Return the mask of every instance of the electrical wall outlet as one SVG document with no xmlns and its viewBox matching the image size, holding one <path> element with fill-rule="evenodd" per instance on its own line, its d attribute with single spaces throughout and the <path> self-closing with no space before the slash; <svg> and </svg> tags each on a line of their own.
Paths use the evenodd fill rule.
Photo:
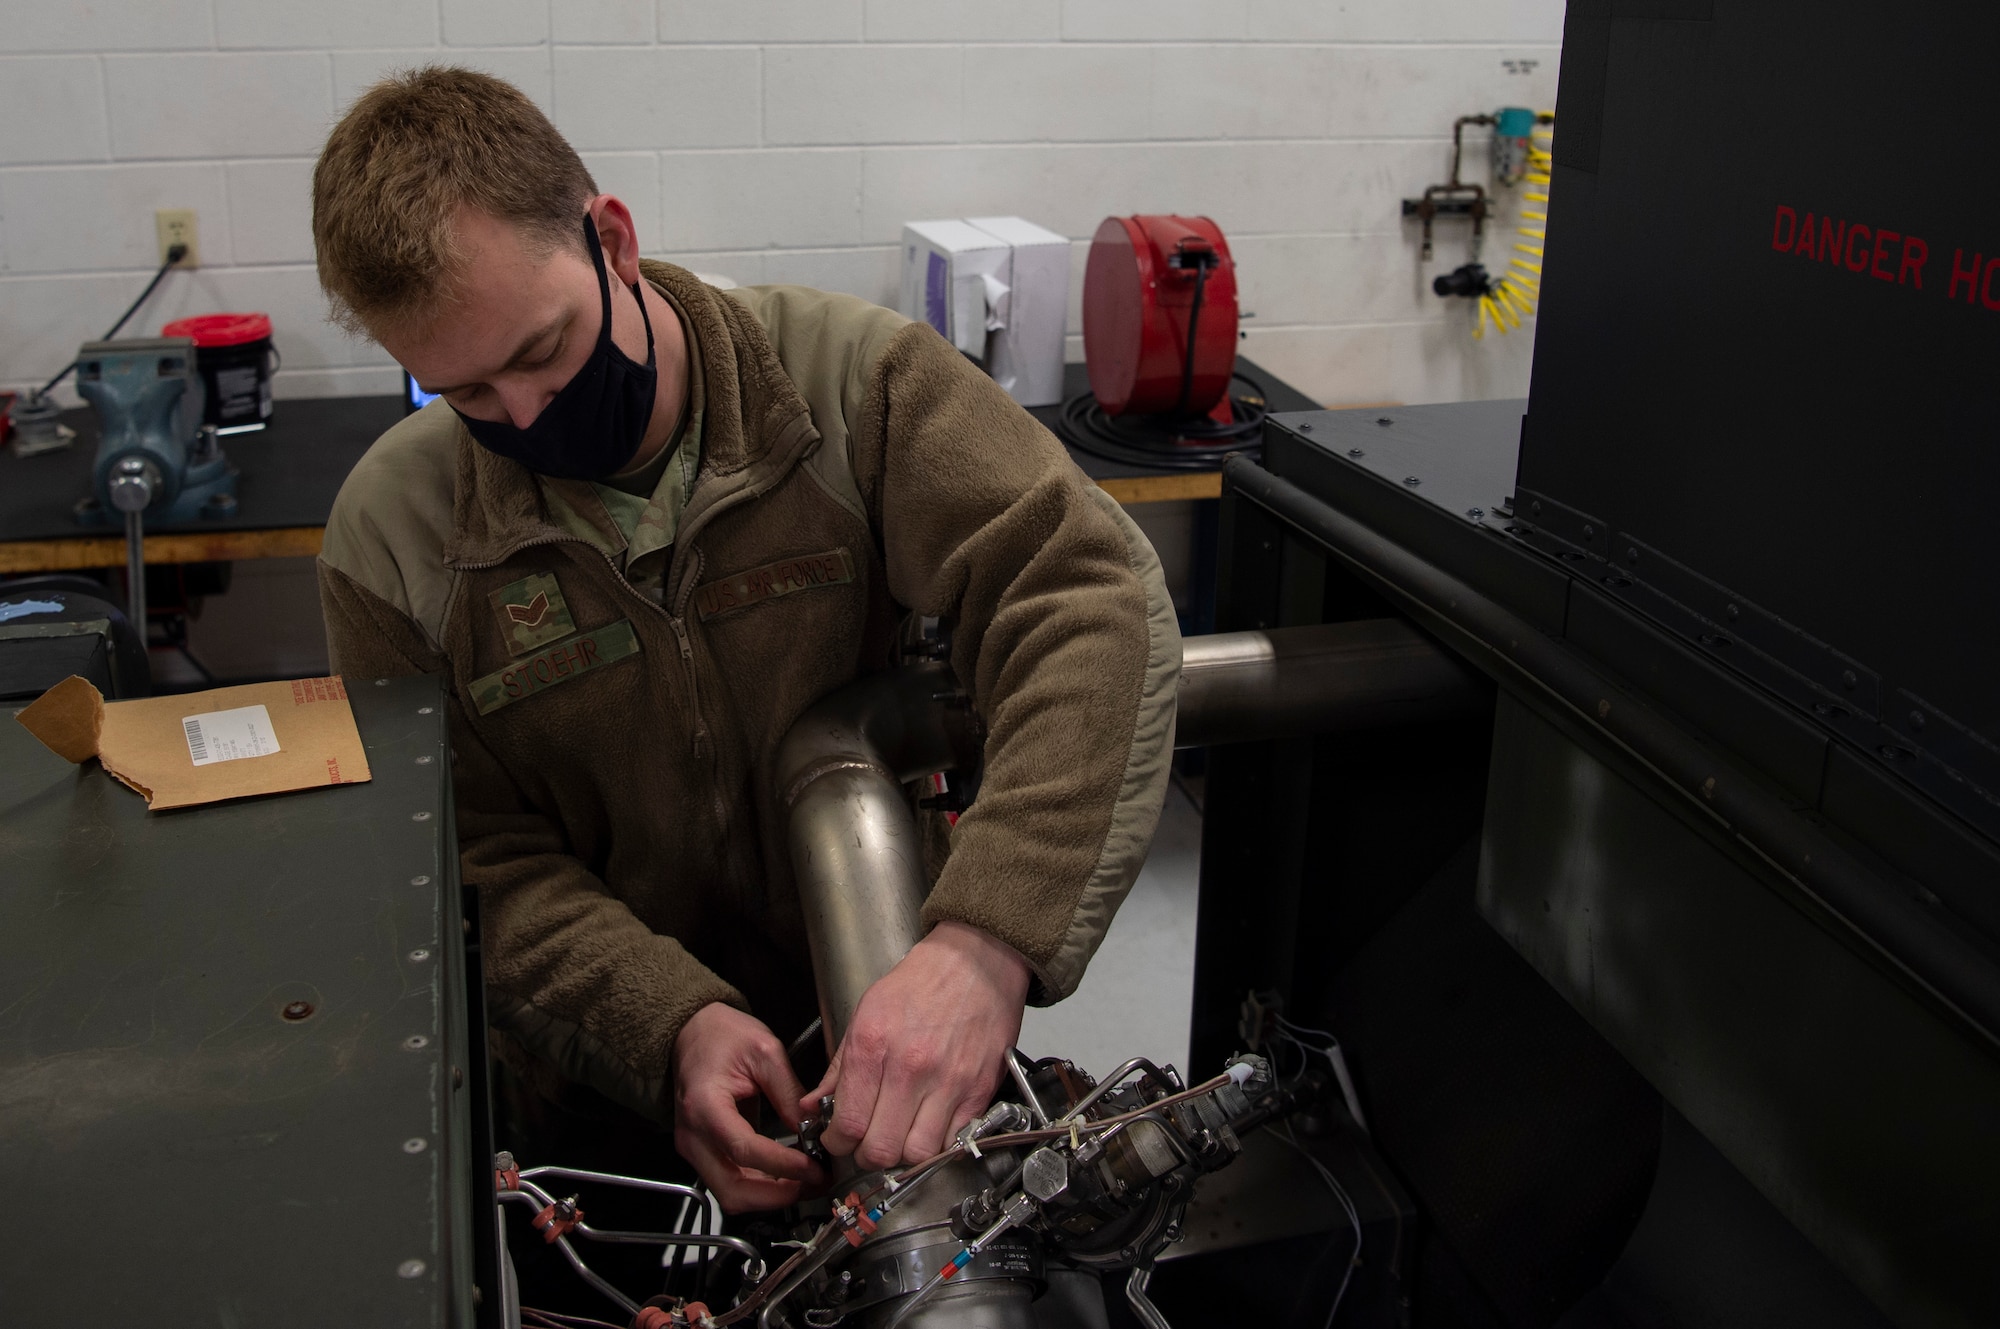
<svg viewBox="0 0 2000 1329">
<path fill-rule="evenodd" d="M 159 262 L 164 266 L 168 261 L 168 250 L 175 244 L 186 244 L 187 252 L 176 266 L 186 269 L 194 269 L 200 267 L 197 219 L 196 212 L 191 209 L 158 209 L 155 214 L 158 240 Z"/>
</svg>

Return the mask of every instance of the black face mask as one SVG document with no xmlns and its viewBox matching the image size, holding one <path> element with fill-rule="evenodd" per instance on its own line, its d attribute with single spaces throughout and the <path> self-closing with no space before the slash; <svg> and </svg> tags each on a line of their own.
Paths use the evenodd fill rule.
<svg viewBox="0 0 2000 1329">
<path fill-rule="evenodd" d="M 602 315 L 599 338 L 591 357 L 525 429 L 508 422 L 480 420 L 458 414 L 475 441 L 493 453 L 515 461 L 538 473 L 560 478 L 600 480 L 625 468 L 639 447 L 651 418 L 657 378 L 653 334 L 638 285 L 631 288 L 645 321 L 648 353 L 644 366 L 634 363 L 613 343 L 609 278 L 595 224 L 587 215 L 584 222 L 586 240 L 600 284 Z"/>
</svg>

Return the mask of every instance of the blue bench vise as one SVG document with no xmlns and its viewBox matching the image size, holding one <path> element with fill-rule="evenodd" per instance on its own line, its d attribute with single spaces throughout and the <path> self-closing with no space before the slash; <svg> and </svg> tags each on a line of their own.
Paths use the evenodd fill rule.
<svg viewBox="0 0 2000 1329">
<path fill-rule="evenodd" d="M 80 348 L 76 367 L 77 391 L 96 411 L 100 439 L 93 468 L 93 495 L 78 506 L 77 518 L 86 524 L 118 522 L 122 514 L 139 513 L 151 524 L 182 524 L 234 515 L 238 472 L 223 454 L 213 429 L 204 427 L 205 386 L 196 366 L 194 344 L 190 338 L 140 338 L 86 343 Z"/>
</svg>

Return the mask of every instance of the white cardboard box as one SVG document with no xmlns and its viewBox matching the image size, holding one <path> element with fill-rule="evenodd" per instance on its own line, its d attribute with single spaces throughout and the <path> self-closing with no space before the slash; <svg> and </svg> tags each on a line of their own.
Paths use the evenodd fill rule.
<svg viewBox="0 0 2000 1329">
<path fill-rule="evenodd" d="M 996 381 L 1020 403 L 1032 407 L 1061 401 L 1070 245 L 1065 237 L 1017 217 L 911 222 L 905 226 L 900 308 L 906 316 L 928 322 L 962 351 L 982 361 Z"/>
<path fill-rule="evenodd" d="M 1068 238 L 1019 217 L 977 217 L 968 219 L 972 225 L 1007 242 L 1011 249 L 1010 301 L 1004 334 L 997 334 L 987 362 L 992 376 L 1022 404 L 1029 406 L 1058 404 L 1063 398 L 1063 370 L 1071 255 Z"/>
</svg>

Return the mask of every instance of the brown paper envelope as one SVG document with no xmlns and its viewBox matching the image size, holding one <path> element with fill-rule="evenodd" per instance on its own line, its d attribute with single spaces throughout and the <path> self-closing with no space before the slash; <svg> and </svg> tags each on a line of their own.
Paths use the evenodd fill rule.
<svg viewBox="0 0 2000 1329">
<path fill-rule="evenodd" d="M 196 693 L 105 703 L 95 687 L 81 677 L 66 678 L 17 715 L 18 720 L 56 753 L 78 763 L 96 755 L 109 773 L 147 797 L 149 808 L 160 810 L 328 785 L 368 781 L 371 776 L 341 677 L 232 686 Z"/>
</svg>

